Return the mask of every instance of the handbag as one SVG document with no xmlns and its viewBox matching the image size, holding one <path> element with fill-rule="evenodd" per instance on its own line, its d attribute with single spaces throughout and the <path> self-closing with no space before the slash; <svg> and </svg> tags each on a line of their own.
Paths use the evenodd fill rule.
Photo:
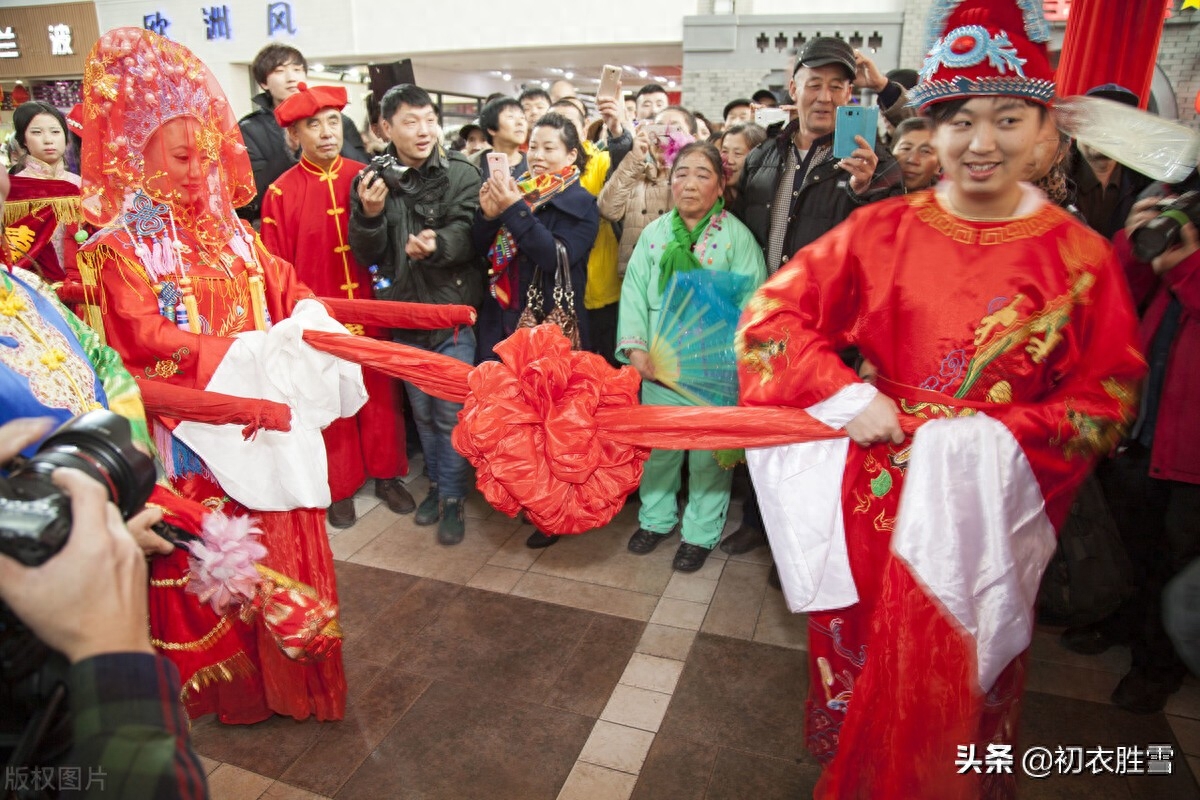
<svg viewBox="0 0 1200 800">
<path fill-rule="evenodd" d="M 567 251 L 563 244 L 555 240 L 557 261 L 553 293 L 554 306 L 549 313 L 543 314 L 544 298 L 542 291 L 542 271 L 540 266 L 536 266 L 527 292 L 526 303 L 517 321 L 517 328 L 532 327 L 545 323 L 557 325 L 568 340 L 572 349 L 581 349 L 581 343 L 578 318 L 575 309 L 575 297 L 569 271 L 570 267 Z"/>
<path fill-rule="evenodd" d="M 1068 518 L 1059 534 L 1058 547 L 1043 576 L 1037 600 L 1039 622 L 1056 625 L 1081 626 L 1099 621 L 1113 613 L 1133 594 L 1132 567 L 1097 478 L 1092 474 L 1082 484 Z"/>
</svg>

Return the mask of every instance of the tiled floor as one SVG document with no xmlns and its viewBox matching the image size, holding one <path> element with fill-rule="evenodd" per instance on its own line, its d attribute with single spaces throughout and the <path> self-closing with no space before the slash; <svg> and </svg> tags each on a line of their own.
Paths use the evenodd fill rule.
<svg viewBox="0 0 1200 800">
<path fill-rule="evenodd" d="M 771 560 L 766 548 L 732 559 L 716 550 L 702 570 L 690 576 L 671 572 L 672 541 L 647 556 L 633 556 L 624 547 L 636 523 L 636 507 L 626 507 L 609 526 L 535 552 L 523 546 L 531 528 L 491 510 L 477 493 L 467 502 L 467 540 L 452 549 L 436 545 L 434 531 L 392 514 L 365 491 L 357 498 L 360 520 L 352 529 L 330 533 L 338 569 L 349 693 L 347 717 L 339 723 L 300 723 L 278 717 L 255 726 L 229 727 L 202 718 L 193 725 L 194 744 L 205 759 L 213 799 L 420 798 L 511 800 L 795 799 L 810 796 L 820 770 L 803 748 L 804 619 L 788 613 L 780 593 L 766 585 Z M 1108 704 L 1108 695 L 1127 666 L 1128 653 L 1116 651 L 1097 657 L 1078 656 L 1060 648 L 1052 631 L 1037 632 L 1018 752 L 1033 747 L 1167 744 L 1173 749 L 1172 775 L 1078 775 L 1019 780 L 1020 798 L 1164 799 L 1200 797 L 1193 774 L 1200 774 L 1200 683 L 1188 682 L 1162 715 L 1132 716 Z M 419 477 L 408 486 L 420 501 L 427 484 Z M 741 517 L 735 501 L 729 519 Z"/>
</svg>

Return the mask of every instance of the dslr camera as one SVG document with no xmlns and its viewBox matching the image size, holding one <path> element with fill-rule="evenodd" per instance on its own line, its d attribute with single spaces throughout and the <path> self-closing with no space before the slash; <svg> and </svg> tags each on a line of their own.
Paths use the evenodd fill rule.
<svg viewBox="0 0 1200 800">
<path fill-rule="evenodd" d="M 153 490 L 156 474 L 152 458 L 133 447 L 131 427 L 125 418 L 106 410 L 96 410 L 72 419 L 49 436 L 31 458 L 11 462 L 7 478 L 0 477 L 0 552 L 28 566 L 41 565 L 61 550 L 70 536 L 72 522 L 70 499 L 50 480 L 51 472 L 60 467 L 76 468 L 103 484 L 126 520 L 142 508 Z M 69 666 L 64 656 L 49 649 L 4 604 L 0 602 L 0 760 L 10 768 L 31 768 L 53 764 L 65 755 L 71 746 L 71 718 L 66 690 Z M 46 791 L 20 792 L 13 795 L 28 798 L 49 796 Z"/>
<path fill-rule="evenodd" d="M 1155 206 L 1159 214 L 1145 224 L 1134 230 L 1130 238 L 1133 253 L 1136 259 L 1142 262 L 1149 262 L 1180 242 L 1181 228 L 1189 222 L 1200 227 L 1200 191 L 1188 191 L 1177 197 L 1163 199 Z"/>
<path fill-rule="evenodd" d="M 69 536 L 72 523 L 70 499 L 50 480 L 51 473 L 60 466 L 78 469 L 108 488 L 109 496 L 126 520 L 142 508 L 153 490 L 156 477 L 153 459 L 133 446 L 131 426 L 125 418 L 106 410 L 94 410 L 71 420 L 48 437 L 33 456 L 12 468 L 6 480 L 0 477 L 0 552 L 28 566 L 38 566 L 61 550 Z"/>
<path fill-rule="evenodd" d="M 374 184 L 376 180 L 382 179 L 391 194 L 413 193 L 417 188 L 420 181 L 420 175 L 418 170 L 402 165 L 395 157 L 389 154 L 375 156 L 363 171 L 363 175 L 368 187 Z"/>
</svg>

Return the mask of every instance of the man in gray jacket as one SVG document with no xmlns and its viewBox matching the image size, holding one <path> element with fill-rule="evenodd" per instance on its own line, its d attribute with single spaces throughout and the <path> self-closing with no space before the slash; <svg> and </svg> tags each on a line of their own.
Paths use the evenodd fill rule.
<svg viewBox="0 0 1200 800">
<path fill-rule="evenodd" d="M 386 152 L 396 160 L 388 170 L 365 169 L 356 179 L 351 192 L 350 247 L 360 263 L 376 266 L 376 296 L 382 299 L 427 303 L 479 305 L 485 280 L 482 263 L 471 245 L 470 228 L 478 202 L 481 174 L 464 156 L 440 146 L 438 113 L 429 95 L 421 88 L 404 83 L 389 90 L 382 99 L 381 127 L 391 143 Z M 460 405 L 428 395 L 412 384 L 405 383 L 430 479 L 430 492 L 414 513 L 417 525 L 438 525 L 438 542 L 447 545 L 457 544 L 464 536 L 463 502 L 467 491 L 467 464 L 450 443 Z M 394 340 L 473 364 L 476 343 L 473 330 L 397 331 L 392 332 Z"/>
</svg>

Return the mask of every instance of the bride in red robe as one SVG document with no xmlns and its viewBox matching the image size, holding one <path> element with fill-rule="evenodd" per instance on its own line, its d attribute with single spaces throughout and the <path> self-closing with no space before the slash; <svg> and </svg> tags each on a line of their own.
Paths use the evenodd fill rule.
<svg viewBox="0 0 1200 800">
<path fill-rule="evenodd" d="M 815 797 L 894 800 L 1013 797 L 1020 756 L 1014 749 L 1037 587 L 1076 489 L 1099 457 L 1115 448 L 1133 417 L 1144 362 L 1136 348 L 1136 319 L 1121 272 L 1106 242 L 1020 179 L 1039 139 L 1053 126 L 1051 72 L 1043 51 L 1030 41 L 1015 3 L 970 0 L 942 5 L 947 32 L 934 46 L 912 101 L 934 119 L 934 141 L 946 178 L 937 188 L 867 206 L 798 255 L 761 288 L 748 304 L 737 335 L 743 404 L 800 406 L 825 423 L 845 429 L 851 439 L 747 451 L 788 605 L 809 618 L 807 746 L 824 767 Z M 877 372 L 872 386 L 842 364 L 837 352 L 855 344 Z M 911 438 L 902 433 L 898 413 L 926 420 Z"/>
<path fill-rule="evenodd" d="M 83 207 L 89 221 L 104 228 L 81 249 L 78 259 L 85 280 L 99 280 L 106 338 L 137 378 L 204 390 L 241 332 L 262 331 L 289 316 L 298 302 L 314 295 L 297 280 L 290 265 L 270 255 L 233 210 L 253 197 L 254 188 L 249 161 L 231 109 L 211 72 L 185 47 L 141 29 L 127 28 L 106 32 L 89 56 L 84 85 Z M 226 675 L 219 691 L 204 693 L 187 708 L 192 716 L 216 711 L 223 722 L 252 723 L 274 714 L 333 721 L 344 716 L 346 690 L 336 612 L 337 596 L 334 569 L 321 508 L 263 511 L 251 499 L 239 504 L 221 486 L 209 465 L 172 434 L 178 421 L 158 416 L 152 419 L 155 439 L 175 492 L 229 514 L 250 515 L 260 520 L 267 555 L 262 564 L 305 595 L 314 595 L 325 610 L 307 653 L 284 647 L 257 623 L 256 672 Z M 167 654 L 190 646 L 159 617 L 167 629 L 157 636 Z M 286 486 L 290 475 L 271 473 L 265 480 Z"/>
</svg>

